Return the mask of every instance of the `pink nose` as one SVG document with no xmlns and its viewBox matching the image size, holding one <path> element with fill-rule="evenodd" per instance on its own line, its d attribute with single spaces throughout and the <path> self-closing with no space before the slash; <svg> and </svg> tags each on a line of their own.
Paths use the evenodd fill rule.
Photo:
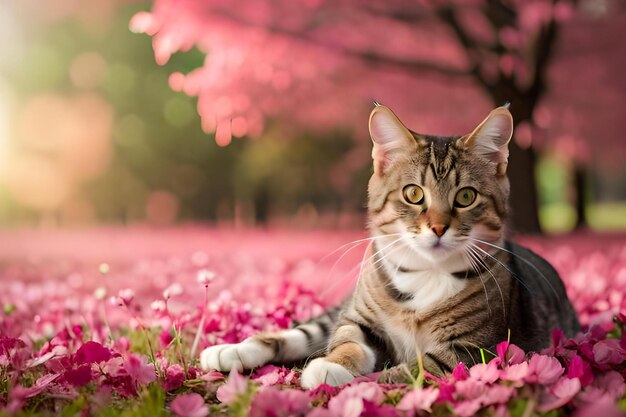
<svg viewBox="0 0 626 417">
<path fill-rule="evenodd" d="M 440 237 L 445 233 L 448 228 L 448 225 L 440 224 L 435 224 L 431 226 L 432 231 L 439 237 Z"/>
</svg>

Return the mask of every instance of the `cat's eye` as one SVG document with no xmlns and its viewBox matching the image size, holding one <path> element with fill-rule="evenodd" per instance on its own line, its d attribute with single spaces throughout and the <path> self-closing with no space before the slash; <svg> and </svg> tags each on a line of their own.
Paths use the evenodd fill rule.
<svg viewBox="0 0 626 417">
<path fill-rule="evenodd" d="M 463 208 L 470 206 L 476 199 L 477 195 L 477 191 L 473 188 L 469 187 L 465 187 L 458 191 L 455 197 L 454 204 L 456 207 Z"/>
<path fill-rule="evenodd" d="M 404 187 L 403 190 L 403 196 L 406 201 L 411 204 L 421 204 L 424 200 L 424 193 L 422 188 L 416 185 L 412 184 Z"/>
</svg>

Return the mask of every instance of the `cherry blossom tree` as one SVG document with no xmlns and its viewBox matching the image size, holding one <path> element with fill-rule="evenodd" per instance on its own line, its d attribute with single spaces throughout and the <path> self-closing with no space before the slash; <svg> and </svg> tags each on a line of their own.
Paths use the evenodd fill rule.
<svg viewBox="0 0 626 417">
<path fill-rule="evenodd" d="M 373 98 L 394 108 L 410 127 L 417 131 L 452 135 L 466 133 L 493 107 L 510 101 L 519 136 L 511 148 L 509 171 L 513 191 L 511 199 L 516 231 L 539 232 L 537 192 L 533 173 L 536 156 L 536 144 L 531 140 L 537 128 L 537 111 L 547 91 L 548 71 L 562 25 L 576 13 L 576 4 L 567 0 L 400 1 L 310 0 L 293 1 L 271 0 L 249 1 L 155 0 L 152 11 L 137 13 L 131 23 L 131 29 L 152 36 L 156 62 L 163 65 L 175 53 L 196 47 L 207 54 L 203 66 L 185 74 L 177 72 L 170 76 L 170 88 L 198 98 L 198 109 L 205 132 L 214 132 L 217 143 L 225 146 L 235 137 L 261 135 L 268 121 L 284 120 L 290 126 L 300 125 L 317 129 L 346 126 L 354 128 L 359 140 L 355 154 L 364 155 L 369 151 L 369 141 L 363 139 L 367 107 Z M 597 2 L 589 0 L 580 2 L 592 12 Z M 363 161 L 356 155 L 352 160 Z"/>
</svg>

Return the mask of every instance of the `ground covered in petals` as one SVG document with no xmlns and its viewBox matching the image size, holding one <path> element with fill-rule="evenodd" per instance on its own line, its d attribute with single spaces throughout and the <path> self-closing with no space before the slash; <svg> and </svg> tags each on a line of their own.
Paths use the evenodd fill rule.
<svg viewBox="0 0 626 417">
<path fill-rule="evenodd" d="M 245 375 L 203 371 L 198 368 L 198 352 L 212 344 L 237 342 L 261 330 L 277 330 L 322 312 L 328 304 L 339 302 L 354 284 L 367 243 L 362 232 L 291 232 L 275 230 L 230 231 L 191 227 L 169 230 L 127 229 L 63 232 L 10 231 L 0 237 L 0 415 L 162 416 L 203 417 L 207 415 L 262 416 L 405 416 L 424 415 L 449 416 L 623 416 L 626 409 L 626 255 L 626 236 L 585 234 L 556 238 L 521 238 L 523 242 L 547 258 L 558 269 L 585 328 L 576 338 L 568 339 L 555 330 L 551 347 L 532 355 L 503 340 L 494 352 L 485 352 L 485 361 L 470 367 L 460 363 L 451 375 L 439 379 L 415 368 L 398 367 L 363 377 L 339 389 L 324 385 L 310 392 L 299 388 L 299 370 L 269 365 Z"/>
</svg>

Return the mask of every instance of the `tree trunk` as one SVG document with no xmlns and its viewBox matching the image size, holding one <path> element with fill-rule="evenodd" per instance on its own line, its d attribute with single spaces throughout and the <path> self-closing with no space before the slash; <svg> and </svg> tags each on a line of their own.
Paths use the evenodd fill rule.
<svg viewBox="0 0 626 417">
<path fill-rule="evenodd" d="M 576 163 L 573 173 L 573 185 L 575 193 L 575 200 L 576 220 L 575 229 L 582 229 L 587 226 L 586 199 L 586 168 Z"/>
<path fill-rule="evenodd" d="M 532 148 L 522 149 L 512 141 L 509 146 L 510 151 L 508 169 L 508 175 L 511 186 L 511 192 L 509 200 L 510 210 L 509 225 L 512 231 L 531 234 L 536 234 L 541 233 L 541 230 L 538 213 L 538 204 L 537 189 L 535 175 L 535 165 L 536 157 L 535 152 Z"/>
</svg>

